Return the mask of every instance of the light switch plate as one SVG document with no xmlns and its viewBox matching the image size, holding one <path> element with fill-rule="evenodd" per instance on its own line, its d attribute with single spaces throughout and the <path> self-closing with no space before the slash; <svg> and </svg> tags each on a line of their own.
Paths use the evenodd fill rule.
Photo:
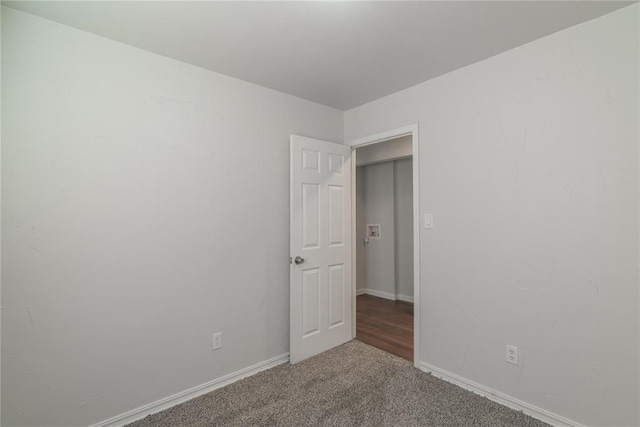
<svg viewBox="0 0 640 427">
<path fill-rule="evenodd" d="M 431 229 L 434 227 L 433 220 L 433 214 L 431 213 L 425 213 L 424 216 L 424 228 L 427 229 Z"/>
</svg>

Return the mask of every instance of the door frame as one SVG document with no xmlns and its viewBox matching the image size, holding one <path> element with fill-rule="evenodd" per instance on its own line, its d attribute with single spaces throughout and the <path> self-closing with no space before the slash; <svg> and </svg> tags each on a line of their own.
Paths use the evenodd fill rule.
<svg viewBox="0 0 640 427">
<path fill-rule="evenodd" d="M 419 127 L 416 123 L 409 125 L 348 141 L 344 144 L 352 147 L 352 178 L 352 184 L 356 182 L 356 153 L 355 149 L 405 136 L 412 136 L 413 212 L 413 245 L 414 279 L 413 289 L 414 295 L 414 366 L 419 369 L 420 357 L 420 259 L 420 206 L 419 167 Z M 352 328 L 352 335 L 354 339 L 356 335 L 356 253 L 357 246 L 356 231 L 356 186 L 352 185 L 352 212 L 351 216 L 352 230 Z"/>
</svg>

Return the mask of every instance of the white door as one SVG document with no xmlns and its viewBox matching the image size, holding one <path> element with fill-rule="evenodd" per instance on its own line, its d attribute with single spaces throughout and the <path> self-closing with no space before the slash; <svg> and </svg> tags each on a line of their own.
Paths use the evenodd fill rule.
<svg viewBox="0 0 640 427">
<path fill-rule="evenodd" d="M 290 201 L 291 205 L 290 228 L 290 362 L 295 363 L 348 341 L 352 339 L 351 240 L 351 147 L 304 137 L 292 135 L 290 157 Z"/>
</svg>

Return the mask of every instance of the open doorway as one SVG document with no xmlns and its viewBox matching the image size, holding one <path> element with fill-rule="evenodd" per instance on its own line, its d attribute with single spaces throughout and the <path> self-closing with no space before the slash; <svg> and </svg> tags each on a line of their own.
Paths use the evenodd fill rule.
<svg viewBox="0 0 640 427">
<path fill-rule="evenodd" d="M 352 189 L 356 180 L 357 149 L 406 136 L 411 137 L 413 206 L 413 296 L 414 300 L 413 345 L 414 351 L 413 364 L 418 369 L 420 365 L 420 321 L 420 253 L 418 211 L 420 205 L 418 149 L 418 126 L 415 124 L 339 144 L 291 134 L 290 155 L 290 258 L 290 362 L 295 363 L 326 350 L 335 347 L 356 337 L 356 250 L 355 193 Z"/>
<path fill-rule="evenodd" d="M 412 135 L 406 135 L 356 149 L 355 191 L 356 195 L 355 241 L 356 301 L 356 337 L 361 341 L 414 362 L 414 259 L 413 182 Z"/>
</svg>

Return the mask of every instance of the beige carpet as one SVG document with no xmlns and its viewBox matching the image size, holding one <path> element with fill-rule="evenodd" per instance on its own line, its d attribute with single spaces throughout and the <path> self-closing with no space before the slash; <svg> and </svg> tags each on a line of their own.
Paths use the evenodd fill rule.
<svg viewBox="0 0 640 427">
<path fill-rule="evenodd" d="M 131 424 L 132 427 L 187 426 L 409 426 L 492 426 L 521 426 L 542 427 L 546 424 L 415 369 L 410 362 L 357 341 L 353 341 L 293 366 L 288 364 L 265 371 Z"/>
</svg>

